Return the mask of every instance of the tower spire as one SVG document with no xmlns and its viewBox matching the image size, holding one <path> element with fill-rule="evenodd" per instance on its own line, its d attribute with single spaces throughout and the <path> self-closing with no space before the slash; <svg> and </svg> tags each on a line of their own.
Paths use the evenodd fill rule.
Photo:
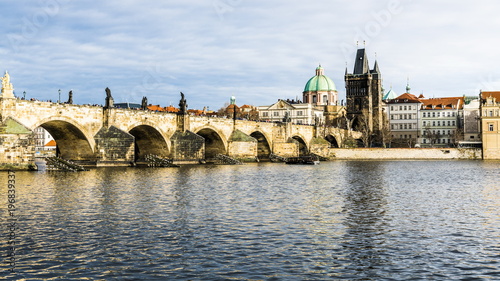
<svg viewBox="0 0 500 281">
<path fill-rule="evenodd" d="M 410 93 L 411 87 L 410 89 L 409 82 L 409 78 L 408 76 L 407 81 L 406 92 L 409 93 Z"/>
</svg>

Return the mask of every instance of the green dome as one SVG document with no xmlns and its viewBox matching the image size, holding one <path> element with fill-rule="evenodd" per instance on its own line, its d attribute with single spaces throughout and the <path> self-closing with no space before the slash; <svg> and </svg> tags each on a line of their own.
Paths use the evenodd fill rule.
<svg viewBox="0 0 500 281">
<path fill-rule="evenodd" d="M 323 69 L 320 65 L 316 70 L 316 75 L 309 79 L 305 86 L 304 91 L 305 92 L 327 91 L 336 91 L 336 87 L 333 81 L 328 77 L 323 74 Z"/>
</svg>

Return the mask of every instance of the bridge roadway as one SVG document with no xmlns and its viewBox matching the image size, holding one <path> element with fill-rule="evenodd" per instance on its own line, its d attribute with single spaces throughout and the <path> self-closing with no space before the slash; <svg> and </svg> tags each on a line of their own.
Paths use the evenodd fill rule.
<svg viewBox="0 0 500 281">
<path fill-rule="evenodd" d="M 12 98 L 0 98 L 1 119 L 4 130 L 0 132 L 3 152 L 12 154 L 8 161 L 14 162 L 26 155 L 33 155 L 34 147 L 32 141 L 20 141 L 40 126 L 47 130 L 54 138 L 57 144 L 57 154 L 66 159 L 100 165 L 117 165 L 140 161 L 149 153 L 181 162 L 212 158 L 218 153 L 241 159 L 268 158 L 271 153 L 287 157 L 310 153 L 325 154 L 328 147 L 340 147 L 346 131 L 335 128 L 329 128 L 307 125 L 297 125 L 289 123 L 271 123 L 199 116 L 181 115 L 170 113 L 128 109 L 112 108 L 107 109 L 99 106 L 79 105 L 23 100 Z M 18 129 L 8 129 L 14 126 Z"/>
</svg>

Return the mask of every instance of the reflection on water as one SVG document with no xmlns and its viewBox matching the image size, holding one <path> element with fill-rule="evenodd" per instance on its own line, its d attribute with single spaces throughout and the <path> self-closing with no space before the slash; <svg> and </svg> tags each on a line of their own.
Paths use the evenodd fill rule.
<svg viewBox="0 0 500 281">
<path fill-rule="evenodd" d="M 339 161 L 325 162 L 318 166 L 300 166 L 266 163 L 231 166 L 187 166 L 176 169 L 100 168 L 81 173 L 43 172 L 16 172 L 19 227 L 17 234 L 17 268 L 14 277 L 27 280 L 78 279 L 111 280 L 313 280 L 336 279 L 362 280 L 451 279 L 498 279 L 500 256 L 500 193 L 497 181 L 500 170 L 497 162 L 463 161 L 452 162 L 396 161 Z M 2 231 L 6 232 L 7 211 L 3 205 Z M 7 184 L 0 185 L 1 195 L 6 198 Z M 5 253 L 7 247 L 5 234 L 1 245 Z M 0 182 L 8 182 L 6 174 L 0 174 Z M 6 273 L 8 265 L 2 263 L 2 268 Z"/>
</svg>

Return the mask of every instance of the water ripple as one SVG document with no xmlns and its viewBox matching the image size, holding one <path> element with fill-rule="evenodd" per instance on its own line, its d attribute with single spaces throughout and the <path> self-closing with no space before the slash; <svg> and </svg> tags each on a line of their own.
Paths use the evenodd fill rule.
<svg viewBox="0 0 500 281">
<path fill-rule="evenodd" d="M 27 280 L 79 279 L 108 280 L 322 280 L 328 279 L 367 280 L 393 280 L 452 279 L 475 280 L 500 278 L 500 230 L 500 190 L 496 184 L 499 170 L 494 162 L 466 161 L 455 162 L 423 161 L 406 162 L 338 161 L 303 167 L 266 163 L 232 166 L 190 166 L 173 169 L 100 168 L 84 173 L 17 173 L 17 193 L 19 200 L 19 219 L 16 278 Z M 7 190 L 2 186 L 0 190 L 5 196 Z M 7 225 L 3 215 L 1 225 Z M 0 180 L 6 181 L 5 175 L 1 175 Z M 453 164 L 453 174 L 448 168 Z"/>
</svg>

